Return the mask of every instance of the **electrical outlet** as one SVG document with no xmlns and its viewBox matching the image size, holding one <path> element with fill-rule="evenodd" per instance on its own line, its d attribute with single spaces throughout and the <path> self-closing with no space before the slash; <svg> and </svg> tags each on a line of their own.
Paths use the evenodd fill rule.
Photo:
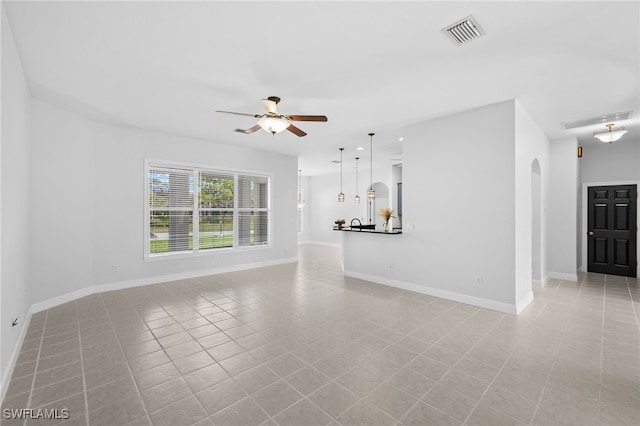
<svg viewBox="0 0 640 426">
<path fill-rule="evenodd" d="M 119 268 L 118 269 L 118 265 L 114 264 L 112 266 L 112 270 L 113 272 L 117 272 Z"/>
<path fill-rule="evenodd" d="M 390 263 L 389 265 L 389 269 L 394 269 L 394 267 L 393 263 Z"/>
<path fill-rule="evenodd" d="M 480 275 L 479 275 L 475 277 L 475 281 L 476 285 L 481 285 L 483 282 L 483 277 Z"/>
</svg>

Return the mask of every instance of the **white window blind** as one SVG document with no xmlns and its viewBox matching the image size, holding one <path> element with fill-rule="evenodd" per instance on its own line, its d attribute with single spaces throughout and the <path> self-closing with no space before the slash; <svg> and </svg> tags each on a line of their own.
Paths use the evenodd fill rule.
<svg viewBox="0 0 640 426">
<path fill-rule="evenodd" d="M 191 250 L 193 241 L 192 237 L 193 215 L 193 174 L 191 170 L 152 167 L 149 172 L 150 244 L 150 251 L 156 253 L 178 252 Z"/>
<path fill-rule="evenodd" d="M 148 200 L 146 217 L 149 232 L 146 256 L 198 253 L 217 249 L 265 245 L 269 245 L 270 201 L 270 177 L 262 175 L 252 175 L 194 167 L 187 167 L 149 163 L 147 176 Z"/>
<path fill-rule="evenodd" d="M 239 214 L 238 225 L 239 229 L 238 236 L 238 242 L 239 246 L 246 246 L 263 245 L 268 243 L 268 218 L 269 220 L 268 201 L 269 183 L 266 177 L 260 176 L 238 175 L 238 210 Z"/>
<path fill-rule="evenodd" d="M 202 171 L 199 173 L 198 210 L 199 250 L 205 250 L 224 247 L 232 247 L 234 238 L 234 178 L 233 174 Z"/>
</svg>

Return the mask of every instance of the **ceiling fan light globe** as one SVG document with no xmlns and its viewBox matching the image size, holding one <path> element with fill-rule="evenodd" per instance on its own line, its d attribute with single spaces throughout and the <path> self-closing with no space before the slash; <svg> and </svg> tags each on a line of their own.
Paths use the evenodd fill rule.
<svg viewBox="0 0 640 426">
<path fill-rule="evenodd" d="M 288 120 L 280 117 L 275 117 L 265 116 L 258 119 L 258 125 L 264 130 L 273 134 L 282 132 L 288 128 L 290 124 Z"/>
</svg>

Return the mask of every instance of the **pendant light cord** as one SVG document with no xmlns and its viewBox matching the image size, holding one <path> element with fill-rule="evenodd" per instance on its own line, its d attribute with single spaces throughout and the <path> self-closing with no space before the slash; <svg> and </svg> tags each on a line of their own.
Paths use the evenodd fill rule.
<svg viewBox="0 0 640 426">
<path fill-rule="evenodd" d="M 356 198 L 358 195 L 358 163 L 359 157 L 354 158 L 356 159 Z"/>
</svg>

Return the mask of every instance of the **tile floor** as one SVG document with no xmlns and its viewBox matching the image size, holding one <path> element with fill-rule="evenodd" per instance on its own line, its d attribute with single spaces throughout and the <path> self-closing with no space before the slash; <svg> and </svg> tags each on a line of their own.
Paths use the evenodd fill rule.
<svg viewBox="0 0 640 426">
<path fill-rule="evenodd" d="M 69 409 L 69 417 L 63 424 L 84 425 L 329 425 L 640 425 L 640 280 L 611 276 L 586 274 L 579 283 L 553 280 L 543 289 L 536 289 L 534 302 L 519 317 L 342 277 L 337 249 L 303 244 L 299 252 L 299 263 L 130 289 L 91 296 L 34 314 L 2 408 L 30 408 Z M 56 420 L 3 420 L 3 424 L 56 424 Z"/>
</svg>

